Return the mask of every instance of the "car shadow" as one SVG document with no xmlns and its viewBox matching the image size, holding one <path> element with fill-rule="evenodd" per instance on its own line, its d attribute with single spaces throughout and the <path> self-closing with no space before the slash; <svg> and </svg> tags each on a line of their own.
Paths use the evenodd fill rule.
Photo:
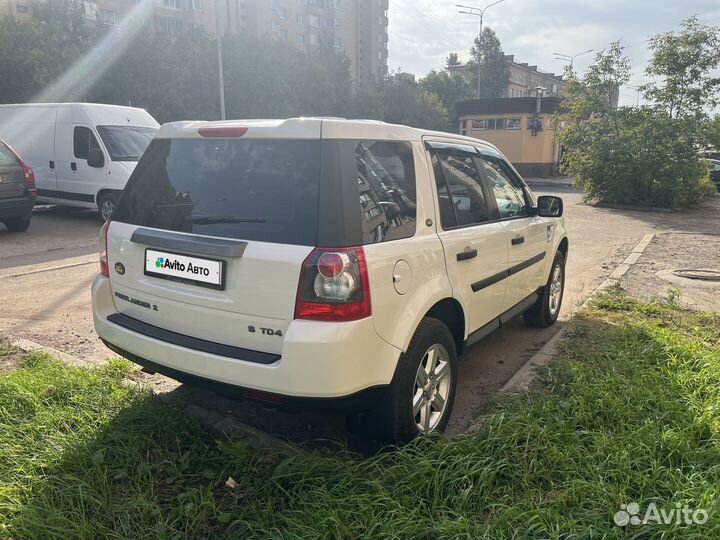
<svg viewBox="0 0 720 540">
<path fill-rule="evenodd" d="M 212 424 L 224 418 L 230 418 L 307 449 L 350 452 L 365 456 L 373 455 L 385 447 L 384 443 L 348 428 L 345 412 L 339 411 L 290 411 L 276 408 L 255 402 L 238 400 L 219 395 L 210 390 L 182 384 L 171 391 L 163 394 L 163 399 L 182 407 L 191 415 L 200 415 L 204 424 Z M 566 324 L 560 321 L 550 328 L 543 329 L 529 328 L 519 317 L 463 352 L 459 359 L 458 383 L 453 411 L 447 433 L 451 435 L 463 433 L 492 406 L 498 391 L 534 354 Z"/>
</svg>

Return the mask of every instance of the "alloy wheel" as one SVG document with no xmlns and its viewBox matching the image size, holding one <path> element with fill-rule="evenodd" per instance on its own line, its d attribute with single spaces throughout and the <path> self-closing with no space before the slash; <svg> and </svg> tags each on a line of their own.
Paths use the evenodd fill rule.
<svg viewBox="0 0 720 540">
<path fill-rule="evenodd" d="M 451 365 L 447 349 L 442 344 L 434 344 L 425 352 L 418 368 L 414 385 L 413 402 L 413 415 L 419 433 L 427 433 L 435 430 L 441 420 L 448 405 L 448 401 L 451 385 Z"/>
</svg>

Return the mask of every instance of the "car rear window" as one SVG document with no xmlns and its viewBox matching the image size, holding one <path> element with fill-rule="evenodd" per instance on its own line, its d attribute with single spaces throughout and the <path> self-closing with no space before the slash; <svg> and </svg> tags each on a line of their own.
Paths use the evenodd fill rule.
<svg viewBox="0 0 720 540">
<path fill-rule="evenodd" d="M 13 153 L 0 141 L 0 167 L 19 167 L 20 165 Z"/>
<path fill-rule="evenodd" d="M 317 244 L 319 186 L 320 182 L 320 140 L 242 139 L 194 139 L 157 139 L 152 142 L 138 164 L 122 195 L 113 219 L 131 224 L 167 230 L 230 238 L 310 246 Z"/>
</svg>

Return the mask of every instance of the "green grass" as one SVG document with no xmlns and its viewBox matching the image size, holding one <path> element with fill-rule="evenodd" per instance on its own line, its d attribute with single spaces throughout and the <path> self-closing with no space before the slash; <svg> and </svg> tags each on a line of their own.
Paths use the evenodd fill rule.
<svg viewBox="0 0 720 540">
<path fill-rule="evenodd" d="M 671 509 L 677 503 L 715 511 L 720 495 L 720 317 L 683 311 L 672 305 L 634 302 L 615 292 L 602 298 L 577 321 L 558 358 L 543 374 L 543 387 L 536 392 L 503 400 L 477 435 L 452 438 L 433 438 L 368 459 L 314 454 L 284 459 L 252 451 L 239 442 L 215 441 L 191 419 L 143 391 L 122 383 L 131 365 L 117 361 L 93 371 L 68 368 L 41 354 L 30 354 L 18 370 L 0 377 L 0 538 L 148 538 L 395 538 L 399 539 L 484 538 L 720 538 L 720 515 L 712 513 L 706 525 L 642 525 L 622 530 L 611 519 L 621 503 L 636 502 Z M 240 483 L 233 491 L 223 485 L 229 475 Z"/>
</svg>

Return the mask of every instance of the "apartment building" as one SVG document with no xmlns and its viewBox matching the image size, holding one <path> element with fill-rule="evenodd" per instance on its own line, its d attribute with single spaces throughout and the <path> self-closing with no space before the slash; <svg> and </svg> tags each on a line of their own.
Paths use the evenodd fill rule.
<svg viewBox="0 0 720 540">
<path fill-rule="evenodd" d="M 501 98 L 531 97 L 536 96 L 536 88 L 541 87 L 545 89 L 544 96 L 551 96 L 566 97 L 567 83 L 562 76 L 540 70 L 537 66 L 515 61 L 514 55 L 506 55 L 505 60 L 508 65 L 509 76 Z M 470 65 L 455 67 L 454 71 L 461 75 L 474 85 L 476 81 L 476 66 Z"/>
<path fill-rule="evenodd" d="M 260 37 L 269 37 L 283 41 L 292 46 L 306 50 L 313 47 L 330 46 L 345 54 L 351 61 L 353 78 L 361 83 L 387 73 L 388 43 L 388 0 L 240 0 L 240 19 L 235 22 L 241 32 Z"/>
<path fill-rule="evenodd" d="M 80 4 L 87 19 L 114 26 L 130 15 L 150 21 L 156 31 L 172 34 L 191 32 L 203 32 L 214 36 L 218 27 L 222 33 L 234 33 L 276 39 L 287 43 L 291 47 L 308 50 L 314 47 L 327 46 L 342 52 L 350 59 L 352 76 L 360 84 L 387 73 L 388 45 L 388 0 L 66 0 Z M 31 13 L 30 3 L 38 0 L 0 0 L 0 16 L 28 17 Z"/>
</svg>

